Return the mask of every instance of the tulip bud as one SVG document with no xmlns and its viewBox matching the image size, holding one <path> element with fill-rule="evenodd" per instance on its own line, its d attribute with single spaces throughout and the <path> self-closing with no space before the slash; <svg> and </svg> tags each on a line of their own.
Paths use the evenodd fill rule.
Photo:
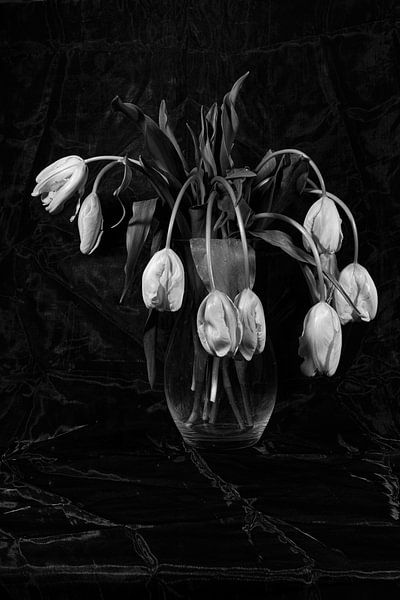
<svg viewBox="0 0 400 600">
<path fill-rule="evenodd" d="M 264 312 L 262 304 L 257 295 L 251 289 L 247 288 L 239 293 L 235 298 L 234 303 L 238 310 L 243 329 L 242 339 L 238 349 L 242 355 L 247 361 L 251 360 L 254 354 L 259 354 L 264 350 L 266 337 L 266 328 Z"/>
<path fill-rule="evenodd" d="M 346 300 L 339 290 L 335 288 L 334 295 L 335 306 L 341 322 L 343 324 L 360 319 L 367 322 L 373 319 L 376 315 L 378 303 L 378 297 L 376 287 L 367 269 L 357 263 L 351 263 L 343 269 L 339 276 L 339 283 L 362 315 L 359 317 L 354 313 L 354 309 Z"/>
<path fill-rule="evenodd" d="M 313 306 L 308 312 L 304 320 L 303 331 L 299 341 L 299 348 L 298 353 L 304 360 L 301 366 L 301 371 L 308 376 L 314 376 L 317 372 L 331 376 L 335 373 L 340 359 L 342 340 L 341 325 L 336 311 L 329 305 L 326 302 L 320 301 Z"/>
<path fill-rule="evenodd" d="M 331 253 L 336 252 L 340 249 L 343 237 L 341 226 L 341 220 L 334 201 L 327 196 L 323 196 L 313 203 L 306 216 L 304 222 L 304 227 L 310 234 L 316 244 L 319 253 Z M 309 243 L 303 237 L 303 243 L 306 250 L 310 251 Z"/>
<path fill-rule="evenodd" d="M 144 270 L 142 278 L 142 294 L 145 305 L 149 308 L 154 308 L 160 311 L 170 311 L 174 312 L 180 309 L 182 304 L 184 289 L 184 268 L 181 260 L 177 254 L 170 248 L 164 248 L 154 254 Z"/>
<path fill-rule="evenodd" d="M 40 193 L 42 202 L 48 212 L 52 214 L 56 214 L 61 211 L 66 201 L 74 195 L 76 191 L 82 191 L 86 183 L 88 172 L 87 166 L 83 159 L 78 156 L 69 156 L 58 160 L 50 165 L 40 172 L 36 179 L 37 184 L 32 192 L 32 196 L 38 196 Z"/>
<path fill-rule="evenodd" d="M 80 251 L 84 254 L 91 254 L 98 246 L 103 233 L 103 220 L 100 202 L 97 193 L 93 192 L 83 200 L 79 213 L 78 220 L 78 228 L 81 242 L 80 245 Z"/>
<path fill-rule="evenodd" d="M 200 341 L 204 348 L 209 354 L 220 357 L 229 356 L 233 356 L 237 350 L 242 338 L 242 325 L 239 316 L 238 310 L 229 297 L 224 293 L 217 290 L 212 290 L 202 302 L 199 307 L 197 315 L 197 329 Z"/>
</svg>

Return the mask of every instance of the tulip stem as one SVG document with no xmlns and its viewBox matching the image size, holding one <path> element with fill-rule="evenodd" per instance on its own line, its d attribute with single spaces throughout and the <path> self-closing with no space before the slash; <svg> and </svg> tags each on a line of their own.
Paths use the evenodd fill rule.
<svg viewBox="0 0 400 600">
<path fill-rule="evenodd" d="M 124 160 L 124 157 L 120 156 L 110 155 L 106 155 L 102 156 L 98 156 L 89 158 L 83 161 L 87 164 L 92 162 L 108 160 L 106 161 L 116 161 L 120 162 Z"/>
<path fill-rule="evenodd" d="M 186 190 L 193 181 L 198 178 L 198 174 L 196 173 L 189 177 L 183 185 L 177 197 L 172 210 L 169 222 L 166 240 L 165 248 L 169 249 L 171 243 L 172 233 L 175 220 L 180 204 Z"/>
<path fill-rule="evenodd" d="M 237 376 L 239 381 L 240 389 L 242 394 L 242 398 L 246 420 L 248 425 L 253 426 L 253 420 L 251 411 L 250 406 L 250 398 L 247 387 L 246 378 L 246 371 L 247 365 L 245 361 L 235 360 L 234 362 Z"/>
<path fill-rule="evenodd" d="M 233 205 L 235 211 L 242 243 L 244 258 L 245 282 L 245 287 L 250 289 L 250 273 L 249 262 L 248 247 L 245 229 L 242 215 L 238 206 L 238 200 L 235 195 L 231 185 L 224 178 L 220 176 L 215 176 L 210 184 L 217 182 L 221 184 L 225 188 L 228 193 Z"/>
<path fill-rule="evenodd" d="M 322 196 L 326 194 L 326 187 L 321 173 L 315 162 L 306 154 L 300 150 L 294 149 L 284 149 L 277 151 L 271 153 L 265 160 L 262 164 L 262 167 L 273 158 L 280 155 L 287 154 L 294 154 L 300 156 L 308 161 L 311 167 L 314 171 L 317 177 L 320 184 L 321 192 Z M 269 177 L 260 182 L 256 187 L 261 187 L 264 183 Z"/>
<path fill-rule="evenodd" d="M 352 213 L 348 207 L 343 201 L 333 194 L 327 191 L 326 195 L 342 208 L 349 220 L 352 228 L 354 243 L 354 259 L 353 261 L 356 265 L 358 262 L 358 253 L 359 249 L 358 232 L 356 223 L 354 217 Z M 314 188 L 315 184 L 309 180 L 307 181 L 313 185 L 314 189 L 308 191 L 311 193 L 319 193 L 322 191 Z"/>
<path fill-rule="evenodd" d="M 97 193 L 97 190 L 100 182 L 103 177 L 110 169 L 119 164 L 123 164 L 118 160 L 116 160 L 109 163 L 104 167 L 101 169 L 96 178 L 93 185 L 92 192 L 93 193 Z"/>
<path fill-rule="evenodd" d="M 211 381 L 210 402 L 214 404 L 216 400 L 218 384 L 218 377 L 220 358 L 218 357 L 213 357 L 212 370 Z"/>
<path fill-rule="evenodd" d="M 224 388 L 226 393 L 233 412 L 240 428 L 244 430 L 245 426 L 235 399 L 232 387 L 229 376 L 228 369 L 227 361 L 223 359 L 222 366 L 222 371 Z"/>
<path fill-rule="evenodd" d="M 311 236 L 305 228 L 293 219 L 285 215 L 278 213 L 274 213 L 265 212 L 254 215 L 254 219 L 275 218 L 284 221 L 288 223 L 300 231 L 307 241 L 310 246 L 314 258 L 319 280 L 319 286 L 320 300 L 326 302 L 326 292 L 325 290 L 323 273 L 320 259 L 319 254 L 314 241 Z"/>
</svg>

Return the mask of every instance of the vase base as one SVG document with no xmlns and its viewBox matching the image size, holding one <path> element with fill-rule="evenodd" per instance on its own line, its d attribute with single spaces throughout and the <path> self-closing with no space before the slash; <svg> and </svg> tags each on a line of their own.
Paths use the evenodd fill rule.
<svg viewBox="0 0 400 600">
<path fill-rule="evenodd" d="M 188 424 L 180 422 L 175 423 L 185 442 L 192 446 L 202 450 L 229 450 L 240 449 L 252 446 L 258 442 L 265 428 L 266 423 L 249 426 L 241 429 L 237 426 L 229 424 L 220 424 L 216 425 L 208 423 L 192 424 Z"/>
</svg>

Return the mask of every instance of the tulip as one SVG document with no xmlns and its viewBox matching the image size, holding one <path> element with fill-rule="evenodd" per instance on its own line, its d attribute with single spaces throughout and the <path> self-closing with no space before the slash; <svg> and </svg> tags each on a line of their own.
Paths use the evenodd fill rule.
<svg viewBox="0 0 400 600">
<path fill-rule="evenodd" d="M 378 303 L 378 299 L 376 287 L 367 269 L 357 263 L 351 263 L 342 270 L 339 276 L 339 283 L 355 305 L 360 314 L 359 318 L 354 312 L 354 310 L 337 288 L 334 292 L 334 298 L 335 306 L 341 322 L 343 324 L 360 319 L 367 322 L 373 319 L 376 315 Z"/>
<path fill-rule="evenodd" d="M 82 192 L 87 180 L 88 170 L 87 166 L 83 159 L 78 156 L 69 156 L 58 160 L 50 165 L 40 172 L 36 179 L 37 184 L 32 192 L 32 196 L 36 196 L 41 195 L 42 202 L 48 212 L 52 214 L 56 214 L 61 211 L 66 201 L 74 195 L 76 191 Z"/>
<path fill-rule="evenodd" d="M 103 232 L 103 220 L 100 202 L 96 192 L 92 192 L 83 201 L 79 212 L 78 221 L 78 228 L 81 242 L 80 245 L 80 251 L 84 254 L 91 254 L 99 245 Z"/>
<path fill-rule="evenodd" d="M 174 312 L 180 309 L 182 304 L 184 289 L 184 268 L 181 260 L 177 254 L 170 248 L 164 248 L 154 254 L 144 270 L 142 278 L 142 294 L 145 305 L 149 308 L 154 308 L 160 311 L 169 311 Z"/>
<path fill-rule="evenodd" d="M 308 376 L 314 376 L 317 372 L 331 376 L 335 373 L 340 359 L 342 340 L 341 326 L 339 318 L 335 310 L 326 302 L 320 301 L 313 306 L 308 312 L 304 320 L 303 331 L 299 341 L 299 348 L 298 353 L 304 360 L 301 366 L 301 371 Z"/>
<path fill-rule="evenodd" d="M 310 208 L 304 220 L 304 228 L 309 232 L 317 246 L 319 253 L 331 253 L 336 252 L 340 249 L 343 237 L 341 226 L 341 220 L 334 201 L 327 196 L 323 196 L 315 202 Z M 307 240 L 303 237 L 303 243 L 306 250 L 310 250 Z"/>
<path fill-rule="evenodd" d="M 259 354 L 264 350 L 266 337 L 266 328 L 264 312 L 262 304 L 257 295 L 251 289 L 247 288 L 239 293 L 235 298 L 234 303 L 238 310 L 243 329 L 242 339 L 238 349 L 242 355 L 247 361 L 251 360 L 254 354 Z"/>
<path fill-rule="evenodd" d="M 229 356 L 233 356 L 237 350 L 242 338 L 242 326 L 238 310 L 230 298 L 224 293 L 217 290 L 212 290 L 202 302 L 199 307 L 197 315 L 197 329 L 200 340 L 204 348 L 209 354 L 220 357 Z"/>
</svg>

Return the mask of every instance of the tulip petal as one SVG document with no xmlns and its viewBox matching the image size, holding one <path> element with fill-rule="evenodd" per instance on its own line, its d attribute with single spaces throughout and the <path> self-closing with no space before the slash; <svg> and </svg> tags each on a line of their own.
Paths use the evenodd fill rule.
<svg viewBox="0 0 400 600">
<path fill-rule="evenodd" d="M 78 217 L 78 228 L 81 240 L 80 247 L 80 251 L 84 254 L 90 254 L 98 247 L 103 231 L 103 220 L 100 202 L 98 196 L 94 191 L 83 200 Z"/>
<path fill-rule="evenodd" d="M 378 304 L 378 297 L 376 287 L 373 280 L 367 270 L 362 266 L 357 263 L 351 263 L 344 268 L 339 276 L 339 282 L 354 304 L 361 315 L 361 320 L 368 322 L 373 319 L 376 315 Z M 359 320 L 352 307 L 336 288 L 334 294 L 335 307 L 339 315 L 341 323 L 345 324 L 349 322 Z"/>
<path fill-rule="evenodd" d="M 80 157 L 75 155 L 71 155 L 59 159 L 45 168 L 38 174 L 36 178 L 36 182 L 39 183 L 43 181 L 49 177 L 56 172 L 60 171 L 65 168 L 74 167 L 83 162 L 83 159 Z"/>
<path fill-rule="evenodd" d="M 197 327 L 199 338 L 206 351 L 210 354 L 221 357 L 235 354 L 242 337 L 242 327 L 238 311 L 233 303 L 227 295 L 220 291 L 214 290 L 207 295 L 200 305 L 197 315 Z"/>
<path fill-rule="evenodd" d="M 313 376 L 317 372 L 331 376 L 336 372 L 340 358 L 342 342 L 342 337 L 340 321 L 336 311 L 329 305 L 325 302 L 320 301 L 313 306 L 308 312 L 304 320 L 303 331 L 299 341 L 299 354 L 304 360 L 301 366 L 302 372 L 308 376 Z"/>
<path fill-rule="evenodd" d="M 243 328 L 243 336 L 239 347 L 239 351 L 246 360 L 251 360 L 254 354 L 259 354 L 264 350 L 266 337 L 266 327 L 263 307 L 259 298 L 252 290 L 246 288 L 236 296 L 234 304 L 238 309 Z"/>
<path fill-rule="evenodd" d="M 331 198 L 324 196 L 313 203 L 306 215 L 304 222 L 304 228 L 309 232 L 317 246 L 319 253 L 328 253 L 337 252 L 341 247 L 343 236 L 341 228 L 341 220 L 335 203 Z M 304 247 L 309 251 L 310 249 L 307 239 L 303 238 Z"/>
<path fill-rule="evenodd" d="M 37 184 L 32 192 L 32 196 L 41 195 L 42 202 L 46 210 L 51 214 L 55 214 L 61 211 L 65 202 L 74 195 L 76 191 L 83 189 L 87 179 L 88 171 L 86 163 L 80 157 L 70 156 L 59 160 L 45 168 L 36 178 Z"/>
<path fill-rule="evenodd" d="M 184 268 L 181 260 L 177 254 L 171 249 L 164 248 L 154 254 L 143 272 L 142 281 L 142 294 L 145 305 L 149 308 L 155 308 L 160 311 L 170 311 L 174 312 L 180 309 L 183 300 L 184 288 Z"/>
</svg>

